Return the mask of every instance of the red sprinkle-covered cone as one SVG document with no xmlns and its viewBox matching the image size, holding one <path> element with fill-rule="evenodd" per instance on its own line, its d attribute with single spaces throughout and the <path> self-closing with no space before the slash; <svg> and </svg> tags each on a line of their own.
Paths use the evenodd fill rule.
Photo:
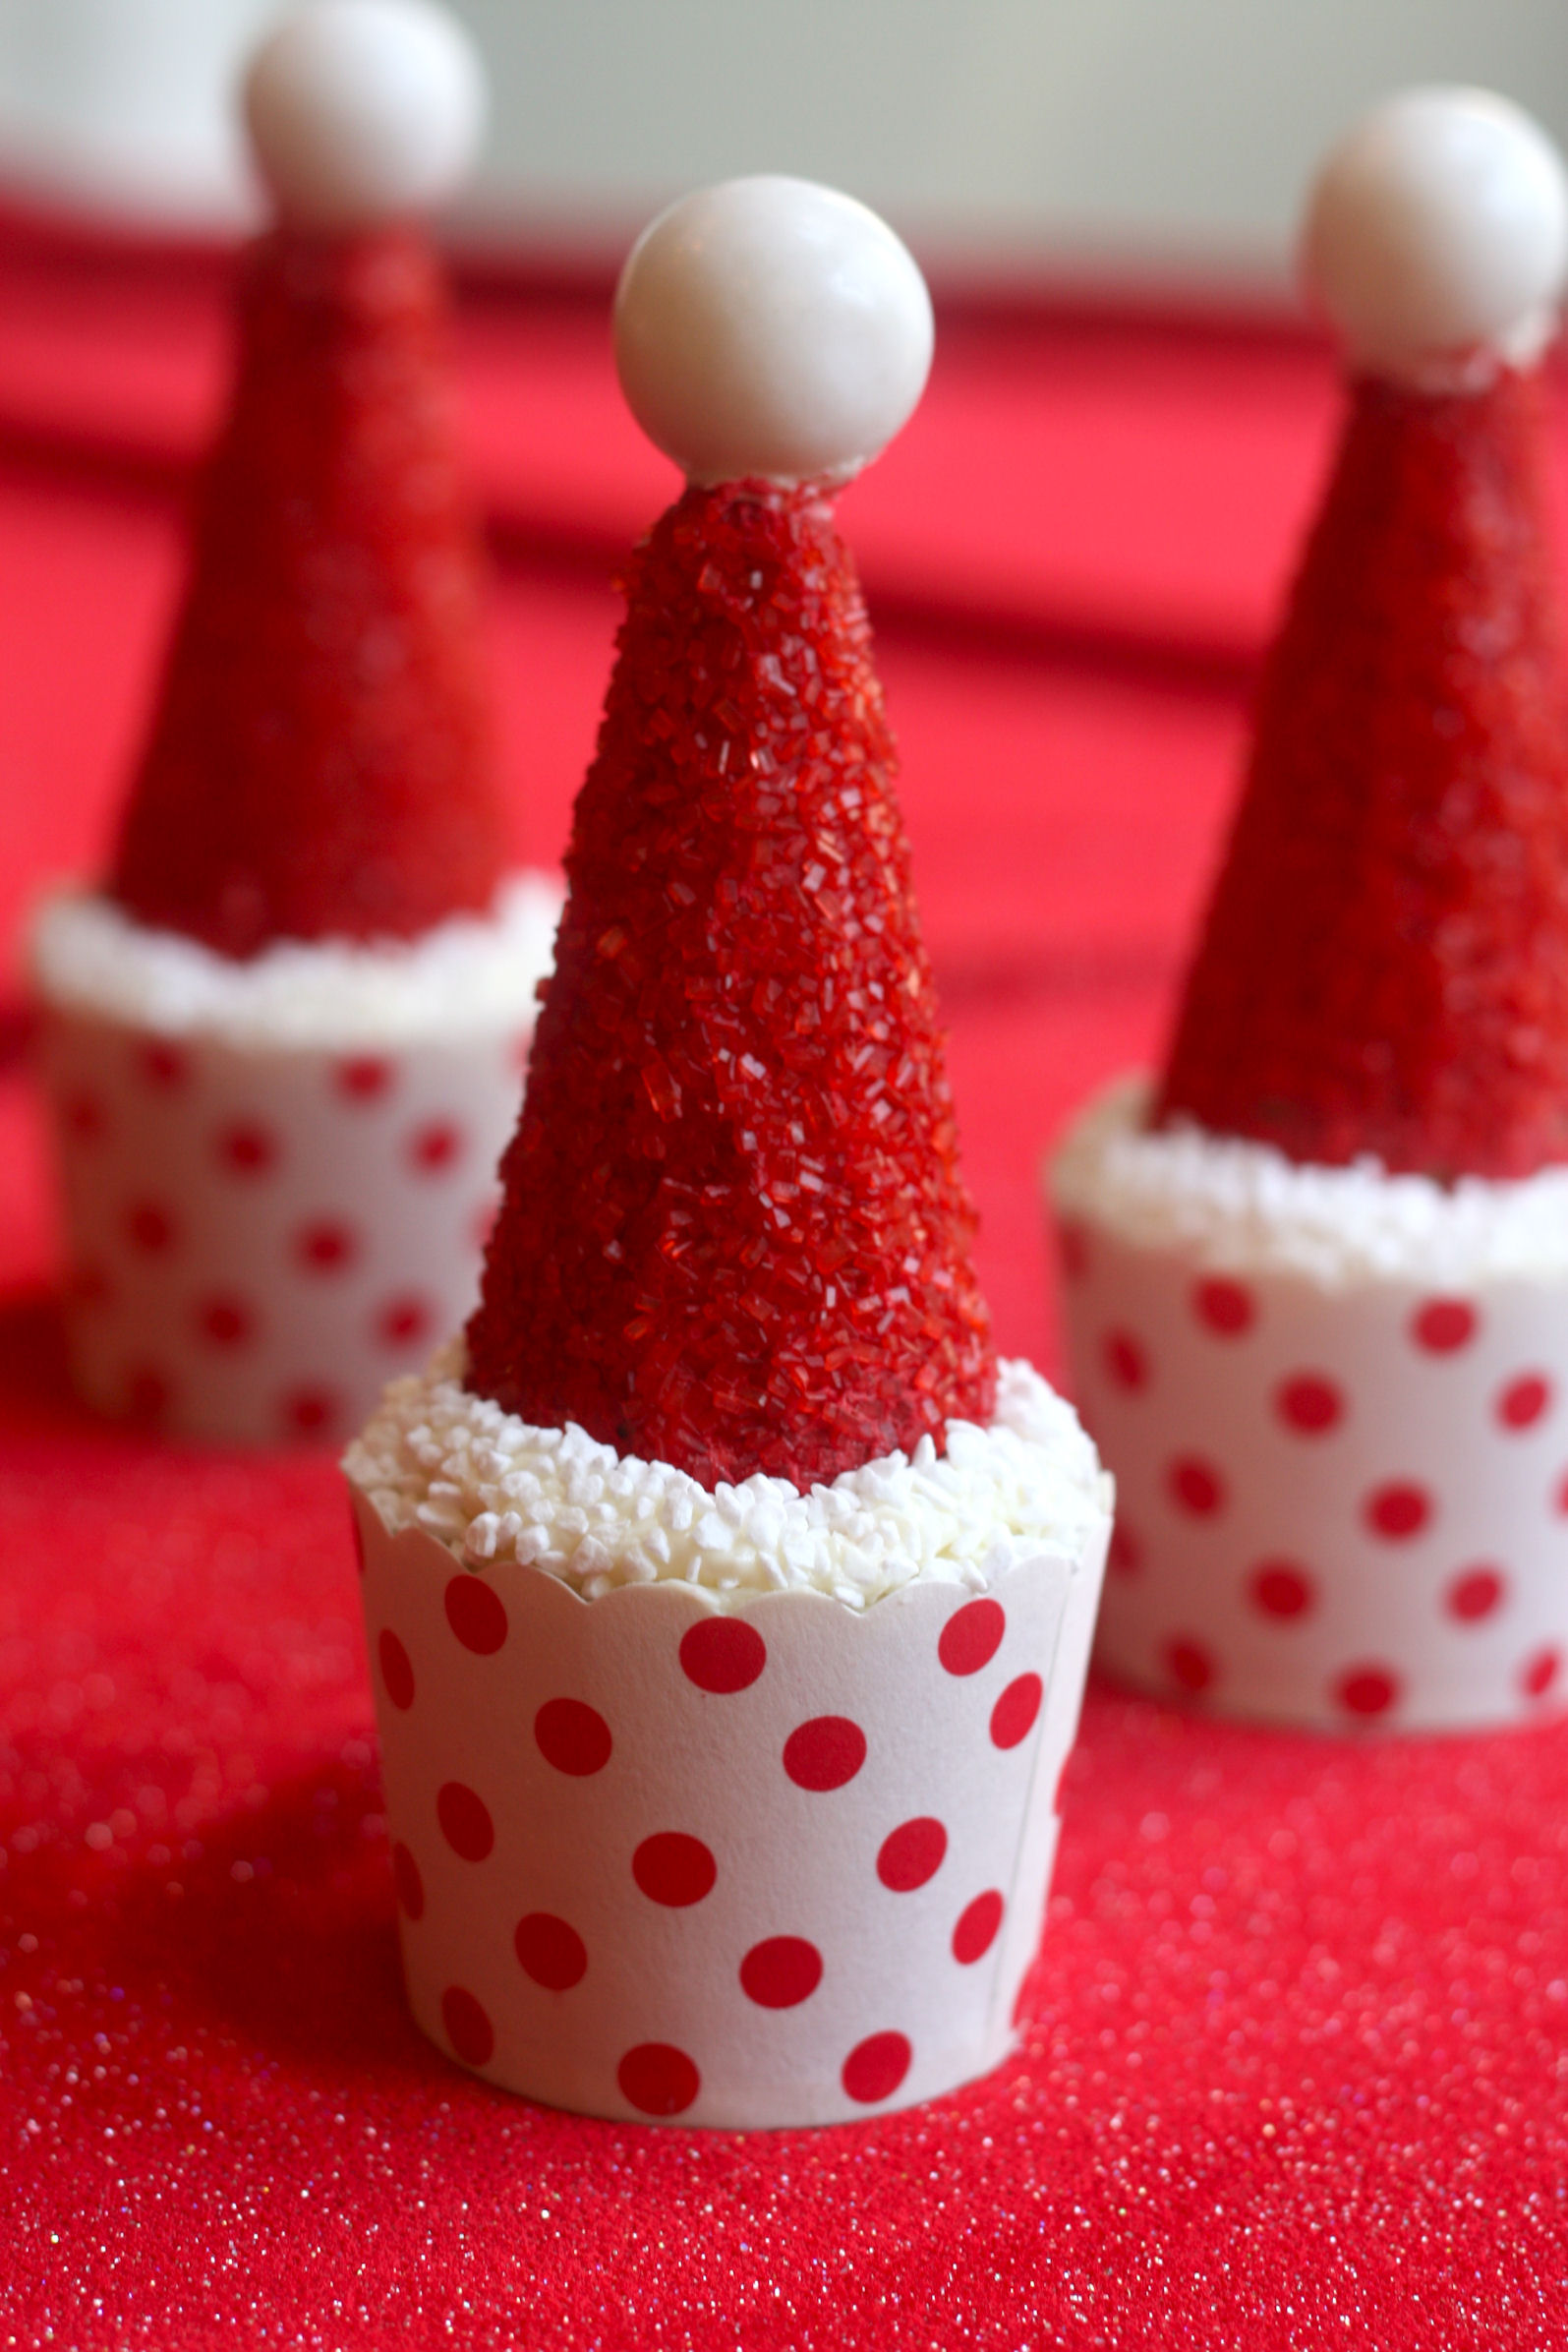
<svg viewBox="0 0 1568 2352">
<path fill-rule="evenodd" d="M 1370 379 L 1359 382 L 1334 477 L 1266 673 L 1247 790 L 1181 1009 L 1157 1116 L 1272 1144 L 1296 1160 L 1340 1164 L 1372 1153 L 1390 1170 L 1515 1179 L 1568 1158 L 1568 701 L 1542 493 L 1542 392 L 1539 375 L 1501 370 L 1488 389 L 1440 395 Z"/>
<path fill-rule="evenodd" d="M 329 235 L 283 227 L 259 241 L 246 260 L 240 306 L 241 357 L 233 404 L 205 485 L 190 580 L 145 758 L 123 825 L 109 890 L 142 922 L 183 932 L 231 957 L 247 959 L 274 939 L 412 937 L 457 911 L 487 908 L 506 863 L 506 823 L 494 777 L 480 656 L 477 544 L 461 484 L 445 391 L 444 291 L 433 250 L 417 228 Z"/>
<path fill-rule="evenodd" d="M 567 865 L 570 893 L 537 1034 L 524 1118 L 502 1166 L 505 1196 L 469 1339 L 469 1384 L 538 1426 L 575 1422 L 623 1452 L 671 1462 L 709 1485 L 765 1471 L 806 1488 L 930 1434 L 940 1444 L 946 1418 L 990 1419 L 996 1369 L 970 1257 L 972 1212 L 958 1172 L 953 1114 L 893 778 L 895 762 L 856 577 L 824 499 L 753 483 L 686 492 L 638 552 L 596 760 L 579 798 Z"/>
</svg>

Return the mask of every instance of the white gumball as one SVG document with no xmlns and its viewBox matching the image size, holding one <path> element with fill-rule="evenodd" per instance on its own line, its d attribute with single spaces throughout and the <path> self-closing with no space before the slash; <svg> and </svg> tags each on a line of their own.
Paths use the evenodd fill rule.
<svg viewBox="0 0 1568 2352">
<path fill-rule="evenodd" d="M 1568 176 L 1557 148 L 1522 108 L 1480 89 L 1431 88 L 1407 90 L 1365 116 L 1332 151 L 1312 191 L 1303 241 L 1303 268 L 1308 288 L 1339 330 L 1353 367 L 1397 381 L 1428 384 L 1506 363 L 1527 365 L 1549 339 L 1568 265 Z"/>
<path fill-rule="evenodd" d="M 471 165 L 485 126 L 486 90 L 483 69 L 468 35 L 450 15 L 428 0 L 317 0 L 282 23 L 256 54 L 244 84 L 245 114 L 257 159 L 282 217 L 295 225 L 331 231 L 364 228 L 423 211 L 455 192 Z"/>
<path fill-rule="evenodd" d="M 908 250 L 876 214 L 843 194 L 799 179 L 768 175 L 733 180 L 690 195 L 660 215 L 641 235 L 621 273 L 614 315 L 616 364 L 626 399 L 646 433 L 698 484 L 751 477 L 783 482 L 845 479 L 878 453 L 908 419 L 924 387 L 932 355 L 933 322 L 928 289 Z"/>
</svg>

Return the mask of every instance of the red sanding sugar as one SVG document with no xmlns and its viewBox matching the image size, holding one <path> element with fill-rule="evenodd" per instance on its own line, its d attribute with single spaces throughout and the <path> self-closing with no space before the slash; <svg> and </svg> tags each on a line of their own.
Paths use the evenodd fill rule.
<svg viewBox="0 0 1568 2352">
<path fill-rule="evenodd" d="M 1264 679 L 1250 776 L 1179 1019 L 1158 1115 L 1273 1143 L 1295 1159 L 1340 1164 L 1371 1152 L 1392 1170 L 1514 1179 L 1568 1157 L 1568 713 L 1541 485 L 1540 381 L 1506 373 L 1481 394 L 1433 396 L 1370 382 L 1359 384 L 1339 461 Z"/>
<path fill-rule="evenodd" d="M 674 1463 L 709 1485 L 765 1470 L 807 1488 L 963 1417 L 985 1421 L 994 1403 L 994 1359 L 970 1259 L 973 1214 L 958 1173 L 952 1106 L 893 781 L 895 762 L 855 572 L 823 499 L 751 485 L 688 491 L 637 553 L 597 756 L 579 798 L 567 864 L 570 894 L 536 1039 L 523 1120 L 502 1166 L 505 1195 L 469 1338 L 471 1386 L 540 1426 L 576 1422 L 619 1450 Z"/>
<path fill-rule="evenodd" d="M 445 399 L 444 296 L 438 265 L 421 233 L 403 228 L 337 240 L 279 230 L 251 249 L 240 291 L 240 368 L 229 419 L 210 467 L 196 530 L 194 563 L 146 752 L 127 810 L 110 882 L 113 895 L 144 922 L 184 932 L 232 957 L 249 957 L 275 938 L 409 936 L 491 901 L 506 860 L 505 819 L 494 777 L 479 645 L 478 557 Z"/>
</svg>

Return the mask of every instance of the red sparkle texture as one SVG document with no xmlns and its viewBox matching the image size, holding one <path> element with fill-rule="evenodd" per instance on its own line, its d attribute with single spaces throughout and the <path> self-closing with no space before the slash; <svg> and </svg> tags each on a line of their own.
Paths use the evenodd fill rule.
<svg viewBox="0 0 1568 2352">
<path fill-rule="evenodd" d="M 492 762 L 490 719 L 479 655 L 479 557 L 446 398 L 446 298 L 433 250 L 418 230 L 404 227 L 337 239 L 279 229 L 252 246 L 240 282 L 236 390 L 204 485 L 188 583 L 149 737 L 121 829 L 109 889 L 142 921 L 185 933 L 233 958 L 249 958 L 275 938 L 413 936 L 456 911 L 489 905 L 507 859 L 506 824 Z"/>
<path fill-rule="evenodd" d="M 1440 397 L 1370 381 L 1358 383 L 1337 464 L 1263 681 L 1249 776 L 1180 1013 L 1157 1115 L 1273 1144 L 1296 1160 L 1339 1164 L 1371 1152 L 1391 1170 L 1516 1179 L 1568 1157 L 1568 709 L 1543 488 L 1543 395 L 1539 378 L 1503 371 L 1487 390 Z"/>
<path fill-rule="evenodd" d="M 620 1451 L 672 1462 L 709 1486 L 764 1470 L 805 1488 L 931 1434 L 940 1445 L 948 1417 L 990 1418 L 996 1366 L 970 1255 L 973 1213 L 961 1182 L 930 972 L 911 895 L 907 847 L 893 788 L 895 761 L 855 571 L 822 497 L 744 484 L 687 492 L 637 550 L 597 755 L 578 801 L 567 866 L 570 893 L 542 1012 L 522 1123 L 501 1166 L 505 1192 L 469 1338 L 470 1385 L 539 1426 L 574 1421 Z"/>
</svg>

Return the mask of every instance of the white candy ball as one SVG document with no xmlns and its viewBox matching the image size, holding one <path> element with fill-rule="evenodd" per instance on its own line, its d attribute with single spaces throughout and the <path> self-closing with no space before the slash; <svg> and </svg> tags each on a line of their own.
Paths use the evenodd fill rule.
<svg viewBox="0 0 1568 2352">
<path fill-rule="evenodd" d="M 615 359 L 625 398 L 648 436 L 696 481 L 844 479 L 878 453 L 908 419 L 921 394 L 932 359 L 933 322 L 929 294 L 913 258 L 886 223 L 855 200 L 808 181 L 766 175 L 733 180 L 690 195 L 669 207 L 643 232 L 622 270 L 614 312 Z"/>
<path fill-rule="evenodd" d="M 1551 333 L 1568 265 L 1568 180 L 1559 151 L 1527 113 L 1507 100 L 1480 89 L 1431 88 L 1403 92 L 1363 119 L 1331 153 L 1314 186 L 1305 229 L 1302 260 L 1306 282 L 1339 330 L 1353 365 L 1402 382 L 1426 382 L 1477 351 L 1522 365 L 1536 357 Z"/>
<path fill-rule="evenodd" d="M 429 0 L 319 0 L 286 20 L 260 48 L 246 78 L 243 106 L 259 165 L 286 221 L 327 231 L 370 227 L 422 211 L 445 199 L 460 185 L 478 148 L 487 109 L 484 71 L 468 35 L 451 16 Z"/>
</svg>

